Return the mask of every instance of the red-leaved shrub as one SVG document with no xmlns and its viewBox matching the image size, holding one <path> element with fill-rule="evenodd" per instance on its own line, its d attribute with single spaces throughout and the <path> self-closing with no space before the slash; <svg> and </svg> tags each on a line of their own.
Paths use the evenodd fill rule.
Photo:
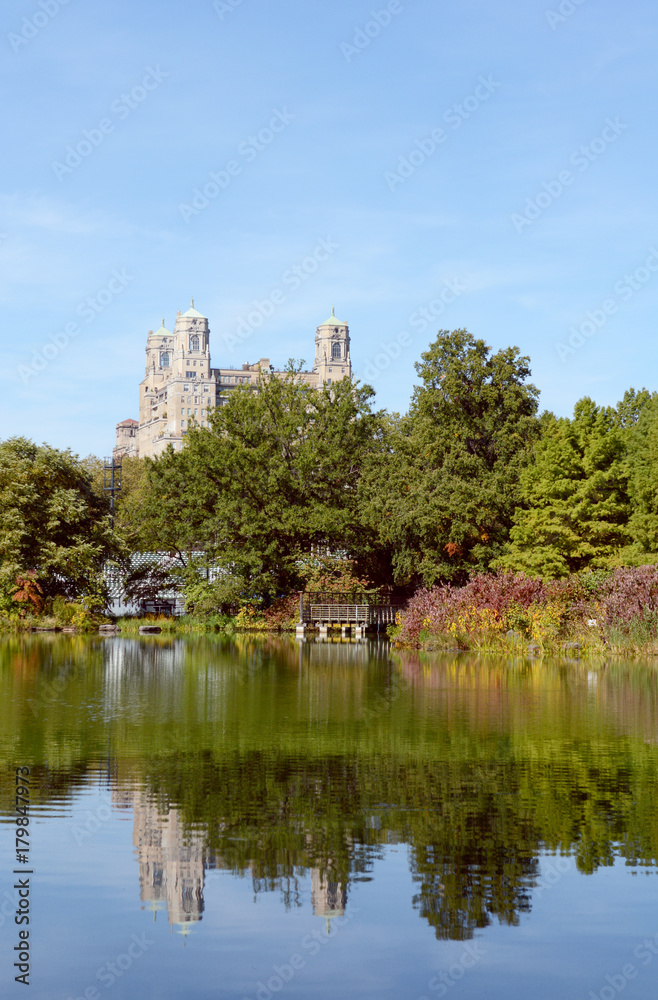
<svg viewBox="0 0 658 1000">
<path fill-rule="evenodd" d="M 658 613 L 658 567 L 654 565 L 643 566 L 618 568 L 600 587 L 600 596 L 606 608 L 608 624 L 627 625 L 632 619 L 645 619 L 648 615 Z"/>
<path fill-rule="evenodd" d="M 545 589 L 542 581 L 509 572 L 499 572 L 495 574 L 478 574 L 464 586 L 455 588 L 449 585 L 436 586 L 430 589 L 422 589 L 415 593 L 401 617 L 401 630 L 398 641 L 409 643 L 417 643 L 422 630 L 434 633 L 442 633 L 461 611 L 473 608 L 477 610 L 487 608 L 496 612 L 502 618 L 511 605 L 526 609 L 532 604 L 540 602 L 545 598 Z"/>
</svg>

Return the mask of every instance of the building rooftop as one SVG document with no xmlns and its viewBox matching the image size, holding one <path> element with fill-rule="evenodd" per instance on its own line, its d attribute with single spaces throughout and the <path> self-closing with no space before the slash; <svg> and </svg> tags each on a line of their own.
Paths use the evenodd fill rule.
<svg viewBox="0 0 658 1000">
<path fill-rule="evenodd" d="M 334 312 L 334 307 L 332 307 L 331 317 L 319 326 L 347 326 L 348 324 L 344 322 L 337 319 Z"/>
<path fill-rule="evenodd" d="M 201 318 L 208 318 L 204 316 L 194 308 L 194 300 L 192 297 L 191 302 L 191 306 L 189 310 L 185 314 L 184 312 L 184 317 Z"/>
<path fill-rule="evenodd" d="M 156 331 L 155 336 L 173 336 L 172 332 L 168 330 L 165 326 L 165 321 L 163 316 L 161 327 Z"/>
</svg>

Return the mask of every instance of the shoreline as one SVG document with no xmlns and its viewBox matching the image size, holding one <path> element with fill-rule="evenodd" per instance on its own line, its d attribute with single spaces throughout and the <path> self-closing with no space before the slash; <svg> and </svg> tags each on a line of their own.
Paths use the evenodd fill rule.
<svg viewBox="0 0 658 1000">
<path fill-rule="evenodd" d="M 420 637 L 417 642 L 403 642 L 394 633 L 399 630 L 395 627 L 387 631 L 367 634 L 366 638 L 387 639 L 395 652 L 413 652 L 452 655 L 481 655 L 489 657 L 520 657 L 534 663 L 547 658 L 567 659 L 571 662 L 597 662 L 611 657 L 628 660 L 650 660 L 658 658 L 658 638 L 637 644 L 631 639 L 610 641 L 602 637 L 575 636 L 539 643 L 519 634 L 512 636 L 479 637 L 468 644 L 456 645 L 452 637 Z M 238 636 L 295 638 L 295 625 L 289 625 L 276 628 L 239 624 L 228 618 L 220 624 L 187 617 L 180 618 L 151 616 L 142 618 L 127 618 L 104 621 L 79 627 L 6 621 L 0 623 L 0 636 L 33 636 L 48 635 L 86 637 L 98 636 L 127 638 L 213 636 L 231 638 Z M 329 628 L 327 635 L 320 635 L 319 629 L 309 629 L 305 639 L 348 640 L 355 636 L 342 636 L 340 626 Z"/>
</svg>

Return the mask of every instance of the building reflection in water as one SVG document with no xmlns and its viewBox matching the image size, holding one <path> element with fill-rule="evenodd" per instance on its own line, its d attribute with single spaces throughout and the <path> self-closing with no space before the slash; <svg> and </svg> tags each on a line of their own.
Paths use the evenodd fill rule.
<svg viewBox="0 0 658 1000">
<path fill-rule="evenodd" d="M 171 807 L 165 813 L 159 810 L 157 804 L 144 789 L 136 788 L 119 793 L 124 808 L 130 799 L 133 810 L 133 843 L 136 851 L 139 868 L 140 897 L 145 908 L 152 910 L 154 921 L 159 910 L 166 910 L 169 924 L 185 936 L 189 933 L 195 923 L 201 920 L 204 908 L 203 894 L 206 868 L 215 866 L 205 850 L 203 834 L 199 831 L 184 829 L 178 809 Z"/>
<path fill-rule="evenodd" d="M 347 901 L 347 891 L 345 885 L 330 880 L 330 873 L 321 873 L 320 869 L 311 869 L 311 898 L 314 915 L 326 918 L 327 934 L 330 934 L 330 922 L 332 918 L 344 915 Z"/>
<path fill-rule="evenodd" d="M 205 871 L 228 867 L 222 860 L 206 849 L 203 831 L 185 828 L 178 809 L 172 806 L 165 812 L 160 811 L 157 804 L 144 788 L 114 790 L 113 804 L 116 808 L 133 808 L 133 842 L 139 866 L 140 897 L 144 909 L 152 910 L 154 922 L 159 911 L 166 911 L 169 924 L 185 937 L 192 932 L 194 924 L 201 921 L 204 910 Z M 311 901 L 314 915 L 325 918 L 329 935 L 331 919 L 344 915 L 347 902 L 347 888 L 343 883 L 332 881 L 331 871 L 311 868 Z"/>
</svg>

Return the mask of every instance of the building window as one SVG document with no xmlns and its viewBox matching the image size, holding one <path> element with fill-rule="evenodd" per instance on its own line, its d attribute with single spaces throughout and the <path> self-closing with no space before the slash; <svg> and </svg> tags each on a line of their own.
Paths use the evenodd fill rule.
<svg viewBox="0 0 658 1000">
<path fill-rule="evenodd" d="M 185 421 L 183 420 L 181 420 L 181 427 L 184 427 L 185 425 Z"/>
<path fill-rule="evenodd" d="M 170 356 L 168 352 L 160 352 L 160 367 L 169 367 L 170 363 Z"/>
<path fill-rule="evenodd" d="M 332 380 L 330 379 L 328 379 L 328 385 L 331 385 L 332 384 Z"/>
<path fill-rule="evenodd" d="M 189 347 L 190 351 L 199 351 L 199 335 L 191 335 L 189 339 Z"/>
<path fill-rule="evenodd" d="M 187 415 L 190 415 L 191 411 L 189 407 L 187 409 Z"/>
<path fill-rule="evenodd" d="M 340 343 L 334 342 L 332 345 L 332 359 L 340 359 L 341 355 L 341 347 Z"/>
</svg>

